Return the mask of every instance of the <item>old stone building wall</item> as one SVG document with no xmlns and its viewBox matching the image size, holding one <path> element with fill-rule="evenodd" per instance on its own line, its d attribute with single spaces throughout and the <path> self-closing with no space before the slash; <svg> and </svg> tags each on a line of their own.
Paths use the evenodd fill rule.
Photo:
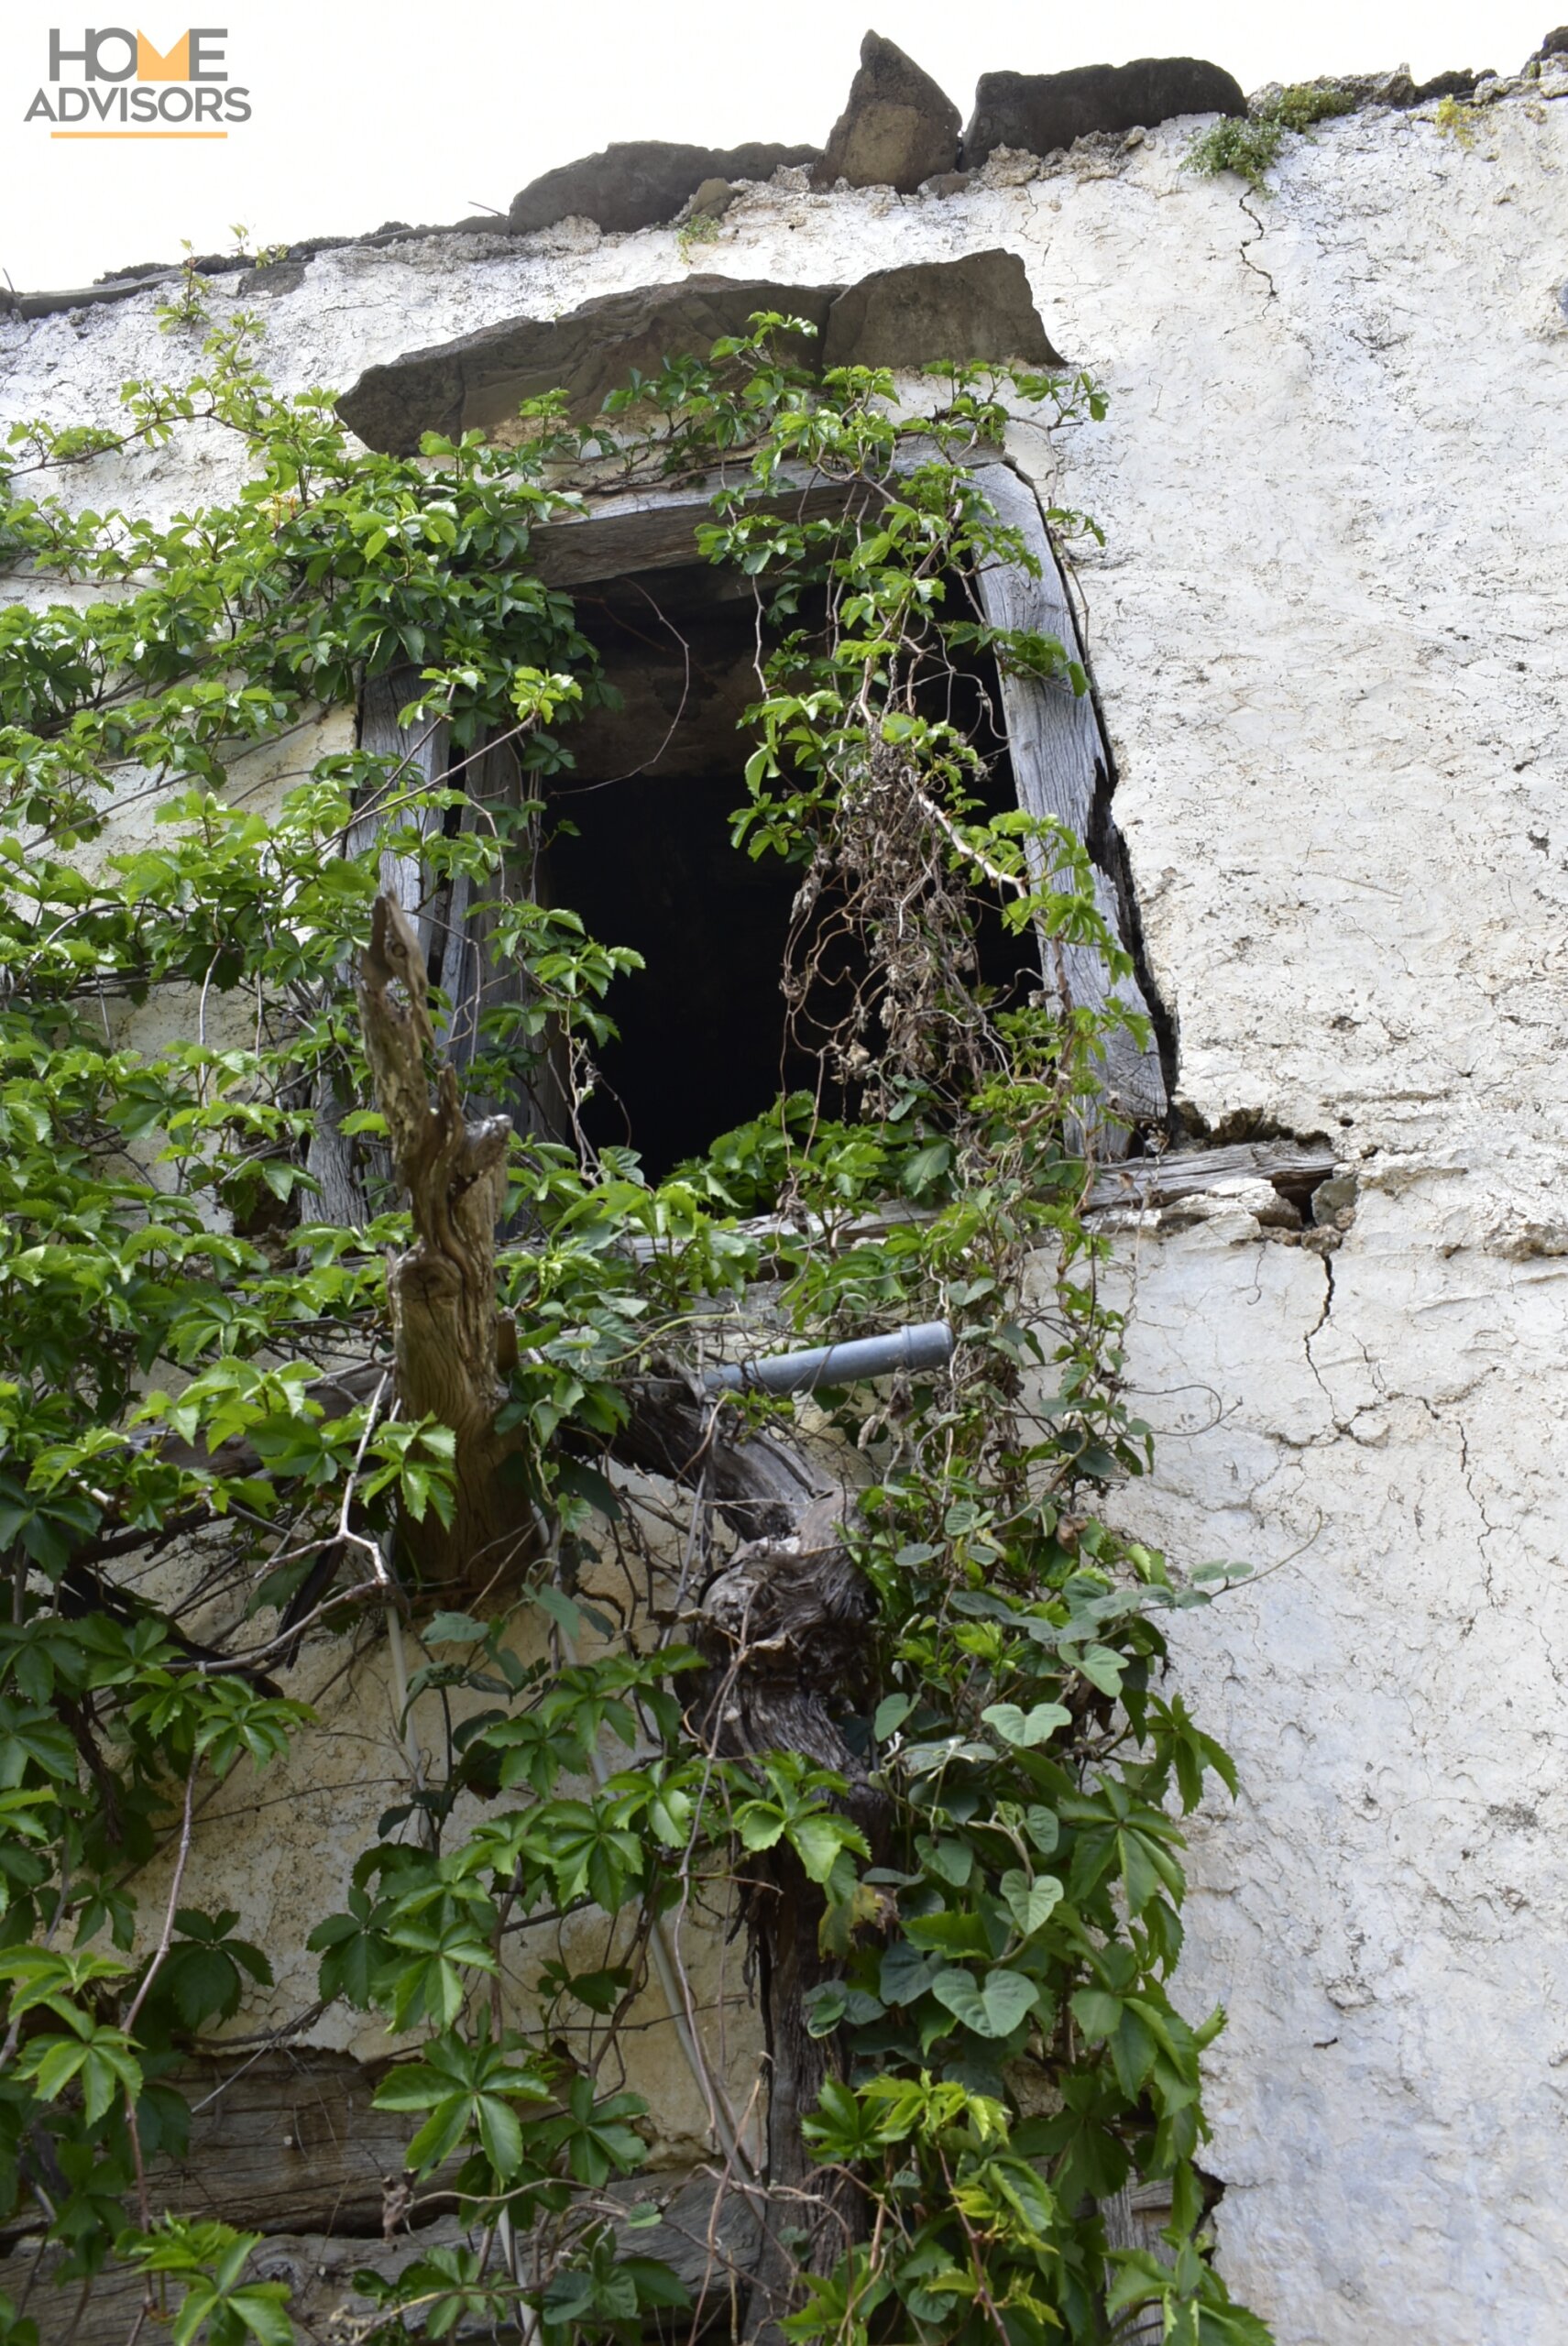
<svg viewBox="0 0 1568 2346">
<path fill-rule="evenodd" d="M 1258 1222 L 1256 1191 L 1122 1219 L 1135 1384 L 1161 1440 L 1156 1477 L 1122 1496 L 1124 1515 L 1185 1560 L 1243 1558 L 1258 1575 L 1179 1631 L 1183 1677 L 1240 1764 L 1242 1798 L 1199 1824 L 1182 1997 L 1194 2016 L 1223 1998 L 1232 2023 L 1210 2058 L 1221 2254 L 1230 2284 L 1293 2346 L 1462 2338 L 1556 2346 L 1568 2229 L 1560 2181 L 1568 2094 L 1568 1631 L 1560 1449 L 1568 1430 L 1568 1103 L 1562 1068 L 1568 1014 L 1568 77 L 1549 65 L 1468 114 L 1369 105 L 1288 145 L 1266 197 L 1182 169 L 1191 120 L 1093 140 L 1042 160 L 1003 150 L 969 181 L 931 192 L 811 189 L 804 166 L 743 189 L 698 249 L 666 225 L 611 235 L 575 218 L 523 233 L 410 236 L 328 250 L 249 283 L 279 379 L 346 386 L 369 366 L 520 314 L 547 320 L 597 296 L 703 271 L 805 285 L 998 247 L 1019 256 L 1055 346 L 1109 389 L 1110 416 L 1056 444 L 1021 422 L 1010 453 L 1105 528 L 1078 567 L 1148 964 L 1177 1036 L 1176 1099 L 1193 1138 L 1327 1137 L 1340 1168 L 1326 1225 L 1306 1234 Z M 101 420 L 122 380 L 184 364 L 146 294 L 1 323 L 3 414 Z M 269 1783 L 265 1807 L 234 1818 L 234 1902 L 253 1936 L 326 1907 L 335 1834 L 353 1827 L 335 1786 Z M 170 508 L 222 493 L 227 452 L 181 441 L 134 463 L 136 495 Z M 385 1690 L 372 1683 L 340 1723 L 345 1782 L 392 1733 Z M 279 1982 L 278 2012 L 309 1999 L 300 1978 Z M 661 2114 L 673 2142 L 696 2122 L 674 2106 Z M 93 497 L 129 493 L 104 463 Z"/>
</svg>

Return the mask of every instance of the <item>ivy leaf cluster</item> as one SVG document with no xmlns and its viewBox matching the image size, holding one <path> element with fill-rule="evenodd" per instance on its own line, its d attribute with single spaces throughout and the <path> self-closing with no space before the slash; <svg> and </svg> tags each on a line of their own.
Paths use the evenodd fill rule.
<svg viewBox="0 0 1568 2346">
<path fill-rule="evenodd" d="M 307 1634 L 354 1661 L 367 1612 L 388 1625 L 401 1732 L 420 1755 L 307 1939 L 320 1995 L 382 2034 L 379 2106 L 406 2118 L 410 2192 L 456 2196 L 468 2234 L 359 2283 L 378 2341 L 519 2325 L 553 2346 L 625 2339 L 686 2311 L 686 2291 L 606 2196 L 646 2159 L 649 2112 L 623 2080 L 632 2008 L 679 1988 L 685 1918 L 732 1924 L 786 1860 L 816 1902 L 822 1972 L 800 2015 L 828 2066 L 803 2140 L 856 2211 L 831 2256 L 802 2253 L 784 2329 L 797 2341 L 1095 2341 L 1145 2304 L 1183 2346 L 1259 2346 L 1207 2253 L 1201 2055 L 1222 2022 L 1179 2007 L 1184 1816 L 1231 1764 L 1170 1685 L 1166 1616 L 1216 1591 L 1117 1530 L 1113 1493 L 1150 1464 L 1086 1206 L 1110 1026 L 1046 983 L 1053 938 L 1091 946 L 1124 975 L 1079 841 L 1019 812 L 988 812 L 986 754 L 944 690 L 977 663 L 1086 690 L 1068 646 L 982 622 L 964 585 L 986 563 L 1036 559 L 990 509 L 979 474 L 1021 402 L 1048 427 L 1104 415 L 1091 379 L 954 368 L 916 417 L 880 369 L 807 370 L 799 321 L 773 317 L 631 381 L 585 430 L 555 398 L 529 403 L 512 447 L 432 435 L 406 460 L 352 444 L 323 390 L 274 392 L 247 317 L 213 327 L 182 381 L 130 383 L 115 424 L 14 427 L 0 469 L 0 565 L 25 592 L 0 615 L 0 1539 L 11 1598 L 0 1634 L 0 2209 L 46 2232 L 67 2281 L 128 2264 L 181 2346 L 287 2346 L 288 2290 L 253 2275 L 254 2235 L 161 2205 L 192 2120 L 181 2077 L 302 1951 L 245 1938 L 201 1820 L 214 1786 L 272 1766 L 313 1728 L 286 1682 Z M 804 893 L 839 889 L 883 979 L 835 1046 L 836 1113 L 810 1092 L 784 1097 L 655 1185 L 630 1150 L 587 1151 L 572 1132 L 514 1141 L 498 1271 L 507 1434 L 534 1574 L 462 1611 L 412 1581 L 402 1529 L 455 1509 L 452 1429 L 400 1410 L 383 1266 L 409 1234 L 354 1018 L 351 977 L 388 853 L 479 904 L 490 962 L 518 976 L 463 1076 L 475 1103 L 523 1095 L 546 1061 L 586 1083 L 639 958 L 536 895 L 532 872 L 576 719 L 609 696 L 568 599 L 539 580 L 530 548 L 586 464 L 621 477 L 721 478 L 694 551 L 750 583 L 763 651 L 735 846 L 797 866 Z M 959 1338 L 951 1373 L 812 1398 L 867 1476 L 844 1536 L 867 1600 L 863 1652 L 835 1699 L 855 1777 L 795 1751 L 722 1752 L 707 1733 L 687 1574 L 675 1606 L 605 1613 L 581 1584 L 638 1537 L 616 1458 L 642 1383 L 683 1376 L 715 1334 L 742 1336 L 764 1277 L 775 1318 L 807 1342 L 940 1314 Z M 228 499 L 160 519 L 86 503 L 95 461 L 201 432 L 234 452 Z M 451 756 L 433 783 L 400 756 L 320 743 L 320 720 L 394 674 L 410 738 L 444 727 Z M 1102 2209 L 1131 2179 L 1169 2187 L 1164 2253 L 1112 2252 Z M 1040 989 L 1008 1001 L 981 973 L 983 923 L 1045 942 Z M 329 1219 L 310 1151 L 327 1113 L 356 1148 L 363 1211 Z M 499 743 L 518 761 L 517 803 L 476 822 L 475 762 Z M 789 1403 L 727 1402 L 721 1434 L 799 1432 Z M 780 492 L 803 472 L 857 493 L 809 521 Z M 30 2346 L 34 2315 L 0 2300 L 0 2336 Z M 792 1008 L 811 993 L 810 958 L 784 973 Z M 682 1536 L 711 1547 L 700 1496 Z M 1094 524 L 1054 510 L 1064 543 Z"/>
</svg>

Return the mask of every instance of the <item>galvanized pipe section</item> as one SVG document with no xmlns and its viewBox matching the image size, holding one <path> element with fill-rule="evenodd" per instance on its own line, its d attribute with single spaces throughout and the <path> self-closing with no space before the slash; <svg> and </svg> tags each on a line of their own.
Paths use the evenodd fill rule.
<svg viewBox="0 0 1568 2346">
<path fill-rule="evenodd" d="M 704 1375 L 707 1390 L 758 1390 L 777 1395 L 876 1378 L 901 1372 L 942 1367 L 951 1357 L 955 1338 L 948 1323 L 938 1321 L 909 1326 L 882 1335 L 763 1357 L 740 1364 L 711 1367 Z"/>
</svg>

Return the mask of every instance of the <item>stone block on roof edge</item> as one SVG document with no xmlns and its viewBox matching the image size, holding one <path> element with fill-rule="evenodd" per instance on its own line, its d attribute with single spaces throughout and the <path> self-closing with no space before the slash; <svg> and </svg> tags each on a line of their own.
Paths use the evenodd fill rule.
<svg viewBox="0 0 1568 2346">
<path fill-rule="evenodd" d="M 1212 62 L 1188 58 L 1137 59 L 1121 67 L 1096 64 L 1047 75 L 1001 71 L 981 74 L 977 84 L 975 108 L 963 139 L 963 162 L 970 169 L 983 163 L 994 149 L 1004 146 L 1041 155 L 1069 147 L 1077 138 L 1097 132 L 1122 133 L 1189 114 L 1245 115 L 1246 100 L 1234 78 Z"/>
<path fill-rule="evenodd" d="M 675 142 L 647 140 L 615 143 L 597 153 L 548 171 L 530 183 L 513 200 L 509 215 L 510 230 L 519 234 L 548 226 L 570 215 L 590 218 L 605 232 L 622 233 L 673 221 L 705 180 L 766 181 L 779 167 L 815 164 L 822 151 L 815 146 L 754 142 L 722 150 Z"/>
<path fill-rule="evenodd" d="M 1477 71 L 1467 67 L 1440 73 L 1415 86 L 1412 104 L 1422 104 L 1447 97 L 1466 101 L 1473 97 L 1477 83 L 1483 80 L 1494 78 L 1489 70 Z"/>
<path fill-rule="evenodd" d="M 939 361 L 1017 361 L 1031 366 L 1062 365 L 1035 305 L 1024 264 L 1017 255 L 994 247 L 953 260 L 916 263 L 872 273 L 840 293 L 829 312 L 822 349 L 823 366 L 861 365 L 916 369 Z"/>
<path fill-rule="evenodd" d="M 905 193 L 914 192 L 924 180 L 955 168 L 961 126 L 960 112 L 938 84 L 893 41 L 869 30 L 862 40 L 860 66 L 852 81 L 845 109 L 835 124 L 823 154 L 813 171 L 813 185 L 828 189 L 840 180 L 854 187 L 885 185 Z"/>
</svg>

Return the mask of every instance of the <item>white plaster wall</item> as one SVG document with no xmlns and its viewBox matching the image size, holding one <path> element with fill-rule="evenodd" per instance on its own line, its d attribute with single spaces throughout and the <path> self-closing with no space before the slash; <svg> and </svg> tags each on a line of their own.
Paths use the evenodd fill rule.
<svg viewBox="0 0 1568 2346">
<path fill-rule="evenodd" d="M 1180 1099 L 1211 1129 L 1329 1133 L 1360 1179 L 1355 1222 L 1332 1256 L 1263 1236 L 1245 1211 L 1128 1240 L 1135 1376 L 1165 1440 L 1155 1482 L 1126 1495 L 1127 1512 L 1188 1563 L 1223 1554 L 1277 1568 L 1179 1628 L 1183 1677 L 1242 1766 L 1243 1799 L 1199 1827 L 1184 1995 L 1194 2012 L 1223 1995 L 1233 2023 L 1211 2059 L 1223 2260 L 1234 2286 L 1274 2323 L 1281 2346 L 1380 2346 L 1448 2339 L 1558 2346 L 1568 2240 L 1561 2171 L 1568 2051 L 1561 1447 L 1568 1430 L 1564 938 L 1568 531 L 1568 82 L 1505 92 L 1467 150 L 1422 115 L 1358 115 L 1291 148 L 1264 204 L 1179 169 L 1190 125 L 1035 170 L 1002 161 L 959 198 L 809 194 L 795 181 L 746 195 L 696 265 L 814 281 L 1001 243 L 1021 252 L 1058 345 L 1103 376 L 1114 400 L 1108 423 L 1070 437 L 1059 487 L 1102 519 L 1109 541 L 1080 570 L 1151 959 L 1181 1032 Z M 609 239 L 572 223 L 523 242 L 468 237 L 325 256 L 268 311 L 279 378 L 345 385 L 367 364 L 520 312 L 549 315 L 590 295 L 682 273 L 671 231 Z M 154 298 L 0 331 L 11 348 L 0 413 L 103 416 L 123 378 L 188 364 L 180 340 L 157 334 Z M 229 459 L 213 446 L 94 468 L 94 502 L 127 470 L 139 496 L 171 505 L 218 491 Z"/>
<path fill-rule="evenodd" d="M 1156 1487 L 1128 1496 L 1130 1516 L 1188 1562 L 1223 1554 L 1280 1568 L 1180 1630 L 1183 1672 L 1242 1768 L 1243 1800 L 1198 1833 L 1185 1994 L 1232 2012 L 1211 2066 L 1225 2269 L 1288 2346 L 1371 2346 L 1449 2338 L 1547 2346 L 1562 2340 L 1568 2224 L 1559 2187 L 1568 2102 L 1568 1869 L 1563 1846 L 1568 1624 L 1560 1449 L 1567 1413 L 1563 1036 L 1567 529 L 1560 487 L 1568 467 L 1568 104 L 1519 94 L 1496 108 L 1468 151 L 1418 119 L 1360 116 L 1293 151 L 1245 266 L 1234 182 L 1191 187 L 1144 161 L 1135 181 L 1082 190 L 1070 244 L 1065 203 L 1045 274 L 1071 288 L 1069 349 L 1091 354 L 1113 392 L 1110 424 L 1073 446 L 1067 486 L 1107 525 L 1108 544 L 1081 568 L 1151 959 L 1181 1028 L 1180 1099 L 1214 1129 L 1247 1122 L 1332 1136 L 1361 1181 L 1355 1222 L 1331 1257 L 1261 1239 L 1245 1215 L 1151 1240 L 1136 1263 L 1133 1360 L 1147 1415 L 1165 1431 Z"/>
</svg>

